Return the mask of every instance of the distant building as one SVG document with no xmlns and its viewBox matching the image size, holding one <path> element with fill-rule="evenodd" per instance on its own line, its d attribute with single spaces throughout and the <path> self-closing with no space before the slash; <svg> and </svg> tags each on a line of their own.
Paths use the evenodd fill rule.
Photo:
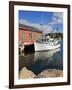
<svg viewBox="0 0 72 90">
<path fill-rule="evenodd" d="M 33 43 L 35 41 L 43 34 L 42 31 L 41 31 L 38 29 L 34 28 L 34 27 L 21 24 L 19 24 L 19 41 L 23 42 L 24 43 Z"/>
</svg>

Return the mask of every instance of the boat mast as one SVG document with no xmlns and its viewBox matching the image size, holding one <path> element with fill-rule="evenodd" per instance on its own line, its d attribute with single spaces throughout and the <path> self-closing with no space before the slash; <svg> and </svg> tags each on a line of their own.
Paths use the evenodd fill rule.
<svg viewBox="0 0 72 90">
<path fill-rule="evenodd" d="M 40 23 L 41 27 L 42 31 L 43 31 L 43 35 L 45 35 L 44 32 L 44 15 L 42 11 L 41 18 L 41 25 Z"/>
</svg>

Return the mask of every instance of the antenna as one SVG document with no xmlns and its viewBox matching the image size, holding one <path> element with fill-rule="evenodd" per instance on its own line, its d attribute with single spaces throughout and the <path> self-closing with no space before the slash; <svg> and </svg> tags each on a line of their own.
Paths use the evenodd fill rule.
<svg viewBox="0 0 72 90">
<path fill-rule="evenodd" d="M 41 29 L 44 30 L 43 26 L 43 22 L 44 14 L 42 12 L 41 17 L 41 22 L 40 26 L 41 24 Z"/>
</svg>

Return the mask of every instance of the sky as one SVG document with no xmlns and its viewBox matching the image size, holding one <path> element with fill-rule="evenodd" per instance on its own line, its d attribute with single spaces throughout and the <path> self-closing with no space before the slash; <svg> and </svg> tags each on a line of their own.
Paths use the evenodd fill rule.
<svg viewBox="0 0 72 90">
<path fill-rule="evenodd" d="M 63 32 L 63 13 L 61 12 L 45 12 L 41 11 L 43 12 L 39 11 L 29 11 L 19 10 L 19 23 L 26 25 L 32 26 L 41 30 L 45 33 L 58 32 Z"/>
</svg>

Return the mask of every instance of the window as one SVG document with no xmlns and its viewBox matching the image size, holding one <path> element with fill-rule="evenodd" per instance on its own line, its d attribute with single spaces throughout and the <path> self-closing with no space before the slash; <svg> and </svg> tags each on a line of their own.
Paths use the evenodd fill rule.
<svg viewBox="0 0 72 90">
<path fill-rule="evenodd" d="M 25 32 L 23 32 L 22 37 L 22 38 L 24 41 L 26 36 Z"/>
</svg>

